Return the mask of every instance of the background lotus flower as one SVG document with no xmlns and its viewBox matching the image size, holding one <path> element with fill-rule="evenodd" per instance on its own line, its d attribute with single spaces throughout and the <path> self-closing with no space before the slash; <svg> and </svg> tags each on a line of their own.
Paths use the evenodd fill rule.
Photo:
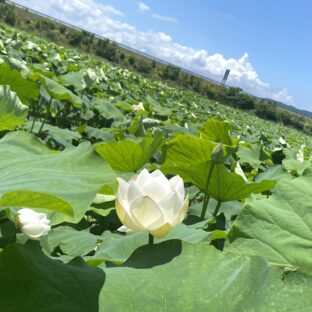
<svg viewBox="0 0 312 312">
<path fill-rule="evenodd" d="M 23 208 L 18 211 L 18 215 L 17 222 L 22 232 L 31 239 L 36 240 L 37 240 L 42 236 L 48 234 L 48 233 L 51 229 L 50 225 L 50 221 L 45 213 L 38 213 L 28 208 Z"/>
<path fill-rule="evenodd" d="M 143 111 L 145 110 L 142 102 L 139 102 L 138 105 L 133 105 L 132 107 L 132 111 L 134 112 Z"/>
<path fill-rule="evenodd" d="M 157 170 L 151 173 L 144 169 L 138 174 L 134 176 L 128 183 L 121 178 L 117 178 L 119 184 L 116 201 L 116 208 L 117 214 L 122 223 L 131 231 L 147 231 L 152 235 L 159 238 L 165 236 L 173 227 L 182 222 L 186 215 L 188 207 L 188 195 L 185 199 L 184 183 L 181 177 L 175 176 L 169 180 L 164 175 L 161 171 Z"/>
</svg>

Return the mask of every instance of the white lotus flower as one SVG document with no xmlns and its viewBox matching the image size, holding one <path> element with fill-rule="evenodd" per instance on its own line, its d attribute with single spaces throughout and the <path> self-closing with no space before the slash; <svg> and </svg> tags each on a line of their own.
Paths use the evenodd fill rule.
<svg viewBox="0 0 312 312">
<path fill-rule="evenodd" d="M 144 169 L 139 174 L 134 176 L 129 182 L 117 177 L 119 185 L 116 198 L 116 208 L 117 214 L 122 223 L 131 231 L 147 231 L 152 235 L 159 238 L 165 236 L 173 227 L 182 222 L 186 215 L 188 207 L 188 195 L 185 199 L 184 183 L 181 177 L 175 176 L 169 180 L 164 175 L 161 171 L 157 170 L 151 173 Z"/>
<path fill-rule="evenodd" d="M 36 212 L 31 209 L 27 208 L 23 208 L 18 211 L 18 213 L 17 222 L 22 232 L 31 239 L 36 240 L 40 239 L 41 236 L 48 234 L 48 233 L 51 229 L 50 225 L 50 221 L 45 213 L 40 213 Z"/>
</svg>

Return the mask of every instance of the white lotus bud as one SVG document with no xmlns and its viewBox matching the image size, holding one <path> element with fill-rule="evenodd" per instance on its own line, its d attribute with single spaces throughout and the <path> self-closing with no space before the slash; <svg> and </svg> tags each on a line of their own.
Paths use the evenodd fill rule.
<svg viewBox="0 0 312 312">
<path fill-rule="evenodd" d="M 128 183 L 119 177 L 118 180 L 119 185 L 116 198 L 116 212 L 121 222 L 130 230 L 136 232 L 143 231 L 147 231 L 152 235 L 159 238 L 165 236 L 173 227 L 182 222 L 186 215 L 189 203 L 188 196 L 185 198 L 184 184 L 181 177 L 175 176 L 169 180 L 165 176 L 161 171 L 157 170 L 151 173 L 144 169 L 138 174 L 134 176 Z M 124 232 L 125 227 L 122 227 Z"/>
<path fill-rule="evenodd" d="M 217 164 L 221 164 L 223 161 L 224 155 L 223 151 L 223 147 L 222 143 L 219 143 L 212 151 L 211 158 L 212 162 Z"/>
<path fill-rule="evenodd" d="M 143 111 L 145 110 L 142 102 L 139 102 L 138 105 L 133 105 L 132 107 L 132 111 L 134 112 Z"/>
<path fill-rule="evenodd" d="M 27 208 L 23 208 L 18 211 L 17 223 L 22 232 L 31 239 L 35 240 L 39 240 L 41 236 L 45 235 L 49 234 L 48 233 L 51 229 L 50 225 L 50 221 L 45 213 L 40 213 L 36 212 L 31 209 Z"/>
</svg>

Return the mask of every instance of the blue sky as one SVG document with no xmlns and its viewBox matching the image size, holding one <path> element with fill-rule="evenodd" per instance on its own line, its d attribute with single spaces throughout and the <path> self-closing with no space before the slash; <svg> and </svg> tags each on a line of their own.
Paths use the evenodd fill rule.
<svg viewBox="0 0 312 312">
<path fill-rule="evenodd" d="M 197 72 L 219 80 L 227 67 L 231 69 L 229 84 L 241 87 L 245 90 L 258 96 L 275 98 L 297 107 L 312 110 L 312 87 L 310 75 L 312 68 L 312 1 L 308 0 L 249 0 L 197 0 L 189 1 L 169 0 L 148 0 L 139 2 L 127 0 L 16 0 L 17 2 L 98 33 Z"/>
</svg>

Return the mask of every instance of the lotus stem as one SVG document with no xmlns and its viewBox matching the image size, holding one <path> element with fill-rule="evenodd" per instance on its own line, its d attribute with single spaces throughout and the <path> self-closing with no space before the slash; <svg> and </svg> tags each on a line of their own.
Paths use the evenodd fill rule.
<svg viewBox="0 0 312 312">
<path fill-rule="evenodd" d="M 218 214 L 220 207 L 222 203 L 223 202 L 219 201 L 218 202 L 213 213 L 213 216 L 216 218 Z"/>
<path fill-rule="evenodd" d="M 36 120 L 36 118 L 37 117 L 33 116 L 33 119 L 30 131 L 32 134 Z"/>
<path fill-rule="evenodd" d="M 37 119 L 36 116 L 36 106 L 34 101 L 32 101 L 31 105 L 31 109 L 33 117 L 33 119 L 30 131 L 32 134 L 34 127 L 35 123 Z"/>
<path fill-rule="evenodd" d="M 151 247 L 154 243 L 154 236 L 150 234 L 149 235 L 148 243 Z"/>
<path fill-rule="evenodd" d="M 206 213 L 210 199 L 210 196 L 205 195 L 202 208 L 201 215 L 201 219 L 204 220 L 206 215 Z"/>
<path fill-rule="evenodd" d="M 50 100 L 50 101 L 48 105 L 46 115 L 42 123 L 38 132 L 38 134 L 40 134 L 49 116 L 50 112 L 50 110 L 53 98 L 52 97 L 51 95 Z"/>
<path fill-rule="evenodd" d="M 201 219 L 204 220 L 206 215 L 206 213 L 208 206 L 210 198 L 210 196 L 206 193 L 208 193 L 208 189 L 212 174 L 215 163 L 213 162 L 212 162 L 210 167 L 206 183 L 205 188 L 205 195 L 202 207 L 201 215 Z"/>
</svg>

